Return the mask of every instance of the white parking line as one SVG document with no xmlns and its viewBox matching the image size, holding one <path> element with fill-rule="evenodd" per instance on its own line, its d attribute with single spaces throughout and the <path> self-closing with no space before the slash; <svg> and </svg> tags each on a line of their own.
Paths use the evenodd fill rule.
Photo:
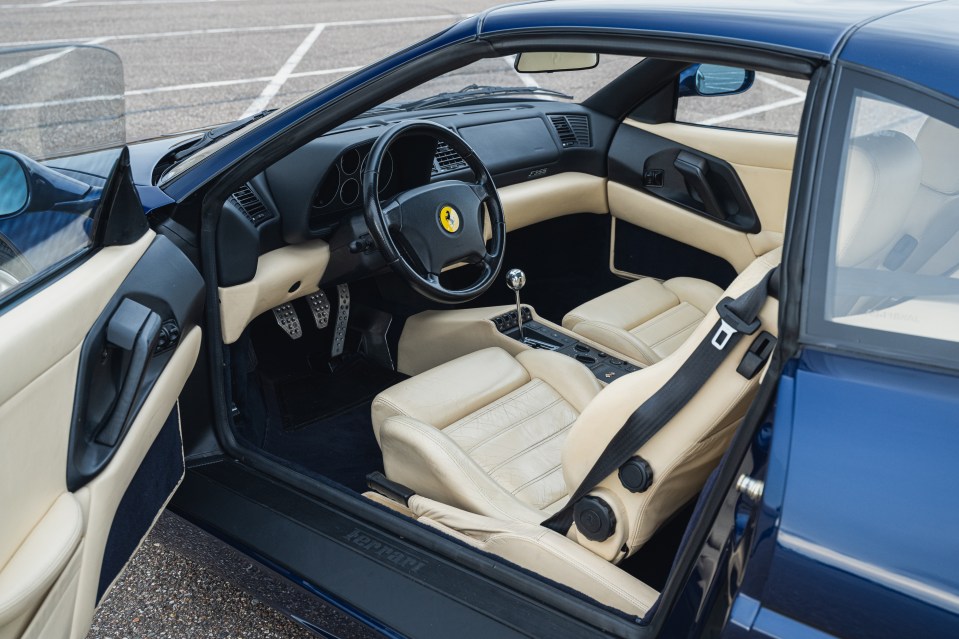
<svg viewBox="0 0 959 639">
<path fill-rule="evenodd" d="M 46 54 L 32 58 L 26 62 L 15 66 L 0 72 L 0 81 L 18 74 L 59 59 L 76 50 L 76 47 L 69 47 L 53 53 Z M 109 38 L 97 38 L 83 43 L 90 45 L 100 44 L 107 41 Z"/>
<path fill-rule="evenodd" d="M 523 84 L 524 86 L 537 88 L 540 86 L 529 74 L 519 73 L 515 68 L 516 55 L 507 55 L 502 58 Z"/>
<path fill-rule="evenodd" d="M 764 75 L 757 75 L 756 78 L 759 81 L 799 97 L 806 98 L 806 92 L 777 80 Z"/>
<path fill-rule="evenodd" d="M 715 125 L 781 108 L 801 103 L 805 101 L 805 97 L 798 97 L 798 96 L 771 103 L 711 118 L 697 122 L 701 125 Z"/>
<path fill-rule="evenodd" d="M 271 26 L 229 27 L 173 31 L 101 36 L 112 41 L 126 41 L 188 36 L 282 31 L 291 30 L 303 30 L 315 28 L 316 23 L 303 23 Z M 354 26 L 370 26 L 441 20 L 454 21 L 468 17 L 473 14 L 442 14 L 436 15 L 415 16 L 361 20 L 334 21 L 325 23 L 326 28 Z M 78 38 L 68 39 L 34 40 L 28 41 L 0 42 L 0 48 L 42 45 L 77 44 Z"/>
<path fill-rule="evenodd" d="M 256 100 L 253 101 L 240 118 L 249 116 L 264 110 L 288 79 L 302 59 L 307 53 L 325 28 L 325 24 L 320 23 L 316 25 L 271 79 Z"/>
<path fill-rule="evenodd" d="M 259 77 L 205 82 L 137 89 L 126 91 L 124 95 L 102 95 L 94 96 L 8 105 L 0 105 L 0 112 L 24 110 L 121 99 L 125 97 L 148 95 L 160 93 L 203 89 L 248 84 L 269 83 L 274 77 L 265 76 Z M 291 73 L 288 79 L 349 73 L 358 70 L 360 66 L 344 67 Z"/>
</svg>

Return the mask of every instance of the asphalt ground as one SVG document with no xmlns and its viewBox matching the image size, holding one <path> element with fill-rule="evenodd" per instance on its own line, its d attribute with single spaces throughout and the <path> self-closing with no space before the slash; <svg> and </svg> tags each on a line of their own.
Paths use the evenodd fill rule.
<svg viewBox="0 0 959 639">
<path fill-rule="evenodd" d="M 257 109 L 282 107 L 378 59 L 426 37 L 461 18 L 499 3 L 480 0 L 363 0 L 339 1 L 283 0 L 268 2 L 245 0 L 0 0 L 0 50 L 35 48 L 0 56 L 0 146 L 45 156 L 90 144 L 136 140 L 234 120 Z M 142 545 L 127 571 L 98 610 L 90 637 L 183 636 L 198 637 L 301 636 L 304 632 L 264 604 L 203 568 L 155 533 Z M 679 118 L 688 122 L 786 133 L 797 130 L 806 82 L 760 74 L 753 89 L 741 95 L 719 98 L 687 98 L 680 103 Z M 487 60 L 431 83 L 405 98 L 461 88 L 467 84 L 537 84 L 585 98 L 635 61 L 606 55 L 594 71 L 520 77 L 506 59 Z M 87 44 L 115 52 L 70 48 L 69 44 Z"/>
</svg>

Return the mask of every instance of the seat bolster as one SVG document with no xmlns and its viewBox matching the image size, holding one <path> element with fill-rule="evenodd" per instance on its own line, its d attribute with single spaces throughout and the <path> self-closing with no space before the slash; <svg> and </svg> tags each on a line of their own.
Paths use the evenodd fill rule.
<svg viewBox="0 0 959 639">
<path fill-rule="evenodd" d="M 625 329 L 600 321 L 585 321 L 577 324 L 574 330 L 579 335 L 598 344 L 602 345 L 614 352 L 629 357 L 646 366 L 659 361 L 659 357 L 649 346 Z"/>
<path fill-rule="evenodd" d="M 583 411 L 588 403 L 598 394 L 602 387 L 592 372 L 586 367 L 575 359 L 552 351 L 542 350 L 531 350 L 518 353 L 516 359 L 526 370 L 531 378 L 538 378 L 547 383 L 579 412 Z"/>
<path fill-rule="evenodd" d="M 712 283 L 701 279 L 685 277 L 677 277 L 664 282 L 664 286 L 671 291 L 681 300 L 693 305 L 704 314 L 708 313 L 718 302 L 722 296 L 724 290 Z"/>
<path fill-rule="evenodd" d="M 374 433 L 379 441 L 381 425 L 391 416 L 406 415 L 436 428 L 441 429 L 509 393 L 531 380 L 525 368 L 518 363 L 514 357 L 502 349 L 493 347 L 481 350 L 458 358 L 403 381 L 380 393 L 373 401 L 371 410 Z"/>
<path fill-rule="evenodd" d="M 606 605 L 641 618 L 659 597 L 657 591 L 568 538 L 541 526 L 513 521 L 502 521 L 460 510 L 418 495 L 410 498 L 410 507 L 421 522 L 492 554 L 496 555 L 552 580 L 566 585 Z"/>
<path fill-rule="evenodd" d="M 546 518 L 545 514 L 522 503 L 497 483 L 447 435 L 437 428 L 406 416 L 396 416 L 386 419 L 380 428 L 379 437 L 386 477 L 409 487 L 417 493 L 469 511 L 501 519 L 521 521 L 535 525 Z"/>
<path fill-rule="evenodd" d="M 627 330 L 639 325 L 679 304 L 680 299 L 655 278 L 641 278 L 586 302 L 568 313 L 564 318 L 562 324 L 564 328 L 578 332 L 577 325 L 583 322 L 601 322 Z"/>
</svg>

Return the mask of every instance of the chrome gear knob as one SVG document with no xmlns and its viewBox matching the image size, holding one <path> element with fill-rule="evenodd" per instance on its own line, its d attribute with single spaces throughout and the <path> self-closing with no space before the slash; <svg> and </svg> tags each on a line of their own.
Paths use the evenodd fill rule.
<svg viewBox="0 0 959 639">
<path fill-rule="evenodd" d="M 526 282 L 526 277 L 524 272 L 520 269 L 511 269 L 506 275 L 507 284 L 510 289 L 517 292 L 525 286 Z"/>
</svg>

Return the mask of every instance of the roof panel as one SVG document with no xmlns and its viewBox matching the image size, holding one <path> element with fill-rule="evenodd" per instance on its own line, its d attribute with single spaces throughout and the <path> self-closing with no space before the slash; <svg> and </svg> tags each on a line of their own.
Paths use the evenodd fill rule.
<svg viewBox="0 0 959 639">
<path fill-rule="evenodd" d="M 818 56 L 828 56 L 848 29 L 864 20 L 915 4 L 915 0 L 857 0 L 842 2 L 831 0 L 770 0 L 760 3 L 753 0 L 672 0 L 668 3 L 645 0 L 555 0 L 502 7 L 490 11 L 483 20 L 482 33 L 489 34 L 517 29 L 538 28 L 575 28 L 624 29 L 647 33 L 705 37 L 736 41 L 759 47 L 799 51 Z"/>
<path fill-rule="evenodd" d="M 853 35 L 840 55 L 840 59 L 880 70 L 891 75 L 905 79 L 959 99 L 959 2 L 951 1 L 919 7 L 882 18 L 867 25 Z"/>
</svg>

